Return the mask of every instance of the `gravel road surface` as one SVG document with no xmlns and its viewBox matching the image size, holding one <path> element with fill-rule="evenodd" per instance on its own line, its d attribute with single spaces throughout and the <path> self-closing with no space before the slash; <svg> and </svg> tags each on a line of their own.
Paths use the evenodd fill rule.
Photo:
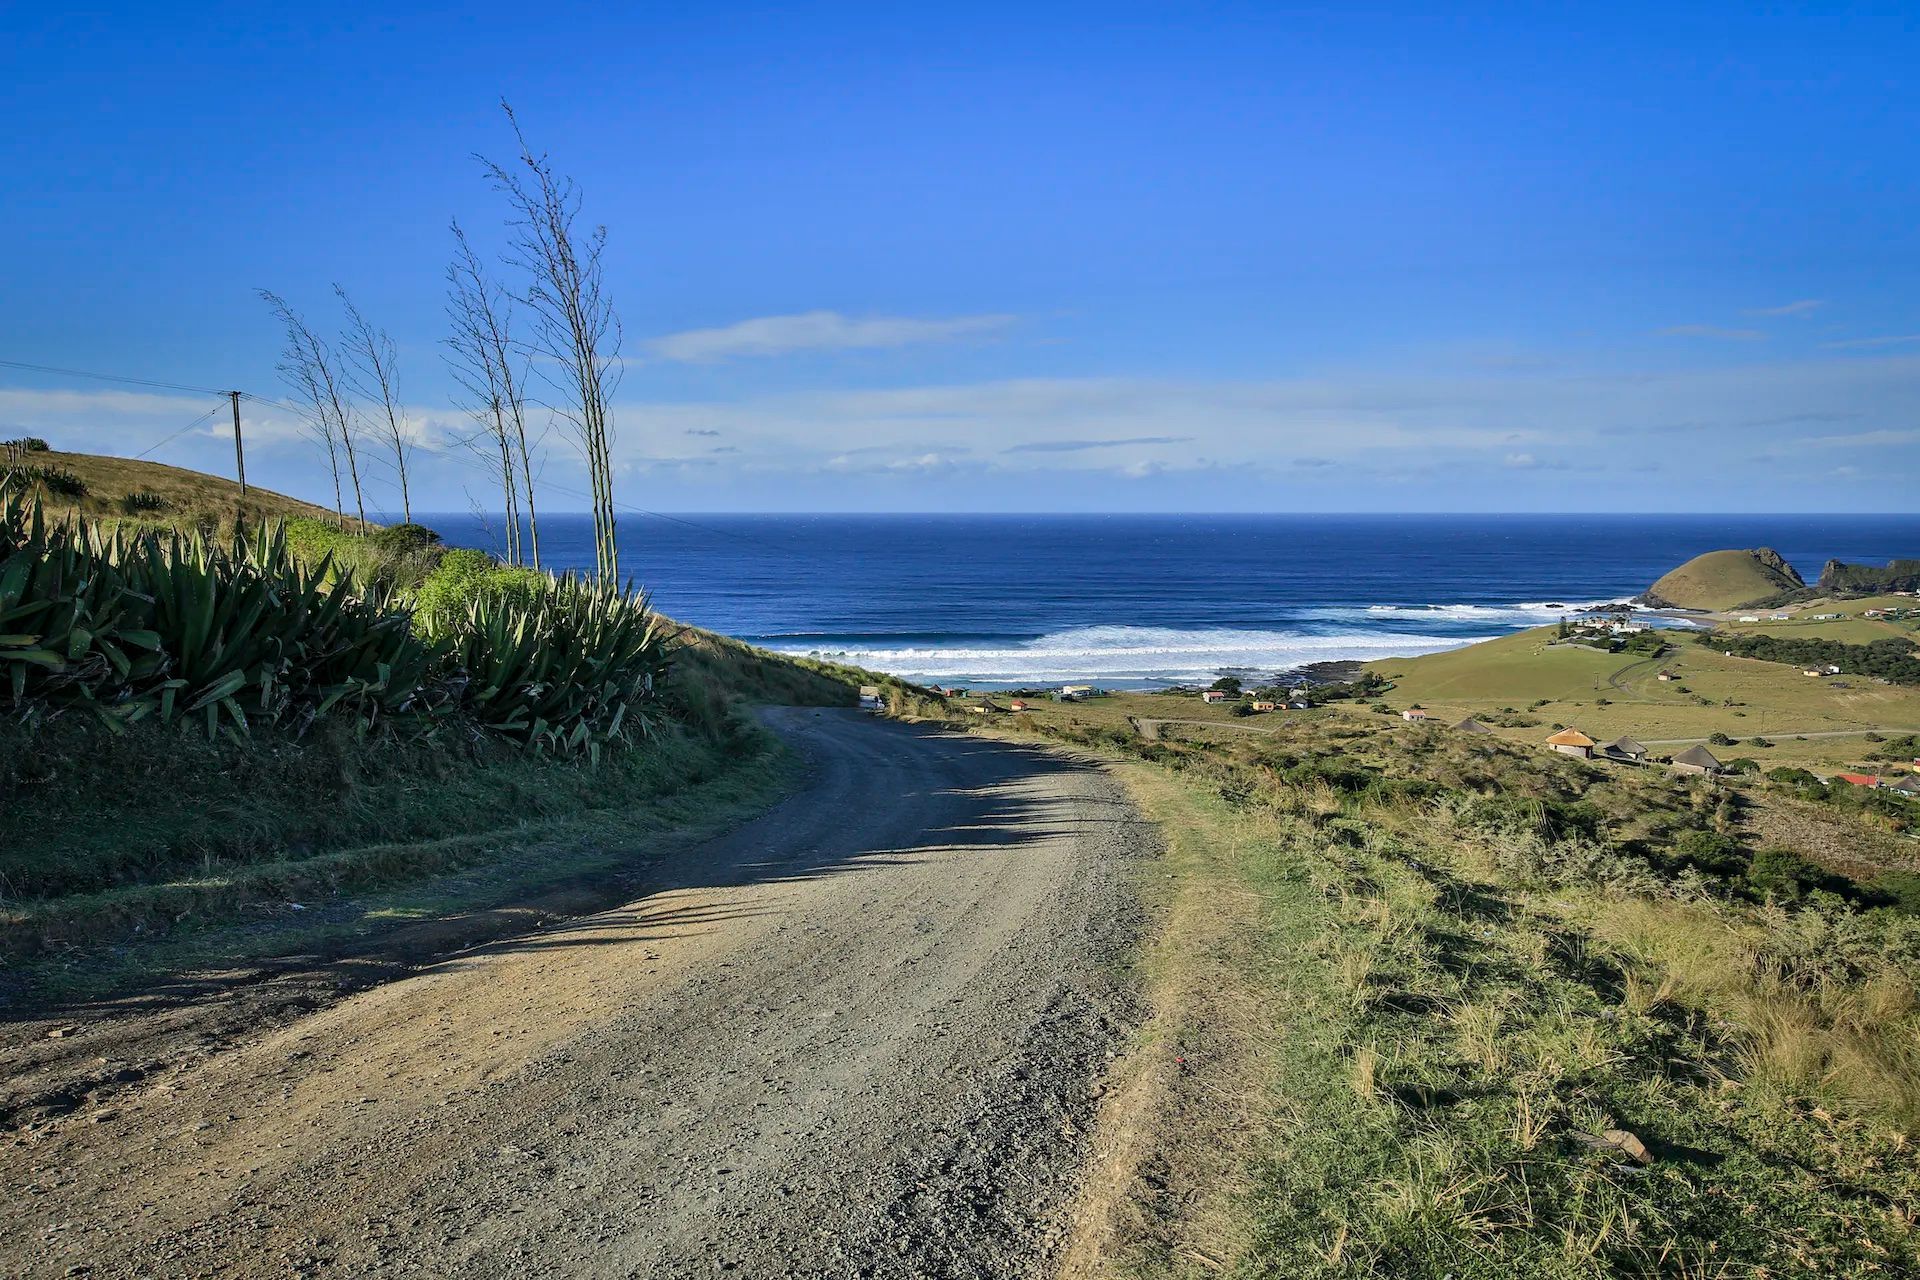
<svg viewBox="0 0 1920 1280">
<path fill-rule="evenodd" d="M 1136 925 L 1131 873 L 1155 836 L 1100 768 L 1059 754 L 839 711 L 769 712 L 770 723 L 811 762 L 807 786 L 761 819 L 661 864 L 648 892 L 621 908 L 468 952 L 181 1060 L 145 1062 L 111 1095 L 0 1131 L 0 1274 L 12 1276 L 500 1276 L 999 1277 L 1049 1274 L 1070 1223 L 1103 1074 L 1136 1016 L 1123 966 Z"/>
</svg>

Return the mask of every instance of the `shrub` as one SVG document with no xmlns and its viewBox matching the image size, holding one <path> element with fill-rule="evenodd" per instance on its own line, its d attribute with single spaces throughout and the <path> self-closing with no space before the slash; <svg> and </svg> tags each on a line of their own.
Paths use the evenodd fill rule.
<svg viewBox="0 0 1920 1280">
<path fill-rule="evenodd" d="M 367 536 L 367 541 L 381 553 L 396 557 L 414 554 L 440 544 L 440 535 L 430 528 L 416 523 L 402 523 L 377 529 Z"/>
<path fill-rule="evenodd" d="M 1734 739 L 1724 732 L 1716 731 L 1708 737 L 1707 741 L 1712 745 L 1723 746 L 1729 746 L 1734 745 Z"/>
<path fill-rule="evenodd" d="M 528 606 L 544 593 L 553 580 L 534 570 L 504 566 L 483 551 L 457 549 L 446 552 L 421 584 L 415 598 L 416 626 L 426 632 L 449 629 L 478 602 L 516 601 Z"/>
<path fill-rule="evenodd" d="M 1881 873 L 1870 885 L 1897 910 L 1909 915 L 1920 915 L 1920 873 L 1898 870 L 1892 870 Z"/>
<path fill-rule="evenodd" d="M 1821 870 L 1801 856 L 1789 850 L 1769 847 L 1756 853 L 1747 872 L 1747 880 L 1756 892 L 1785 900 L 1795 900 L 1803 896 L 1808 889 L 1818 886 L 1826 877 Z"/>
<path fill-rule="evenodd" d="M 1757 761 L 1748 757 L 1738 757 L 1727 762 L 1723 767 L 1726 773 L 1743 775 L 1760 773 L 1760 767 Z"/>
<path fill-rule="evenodd" d="M 1722 876 L 1739 875 L 1745 868 L 1747 860 L 1745 850 L 1735 838 L 1716 832 L 1705 830 L 1687 830 L 1674 839 L 1673 851 L 1687 865 Z"/>
</svg>

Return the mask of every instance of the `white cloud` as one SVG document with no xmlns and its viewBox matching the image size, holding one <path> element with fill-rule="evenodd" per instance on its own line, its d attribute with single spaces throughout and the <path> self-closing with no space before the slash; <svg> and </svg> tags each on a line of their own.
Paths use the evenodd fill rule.
<svg viewBox="0 0 1920 1280">
<path fill-rule="evenodd" d="M 833 311 L 821 310 L 798 314 L 757 318 L 722 327 L 687 331 L 658 338 L 646 344 L 650 351 L 663 359 L 686 362 L 707 362 L 735 357 L 784 355 L 794 353 L 896 348 L 1000 333 L 1016 322 L 1011 315 L 981 315 L 934 319 L 884 316 L 853 319 Z"/>
<path fill-rule="evenodd" d="M 1802 299 L 1776 306 L 1748 309 L 1743 314 L 1754 317 L 1775 317 L 1808 316 L 1825 305 L 1825 301 L 1821 299 Z"/>
</svg>

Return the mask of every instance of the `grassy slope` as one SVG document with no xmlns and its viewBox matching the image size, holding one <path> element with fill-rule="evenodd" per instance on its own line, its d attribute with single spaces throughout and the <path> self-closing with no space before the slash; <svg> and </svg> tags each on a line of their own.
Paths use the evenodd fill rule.
<svg viewBox="0 0 1920 1280">
<path fill-rule="evenodd" d="M 129 493 L 152 492 L 167 500 L 171 509 L 146 518 L 192 523 L 203 520 L 224 525 L 239 515 L 251 523 L 277 518 L 335 518 L 331 510 L 252 485 L 243 501 L 236 481 L 154 462 L 115 457 L 53 451 L 28 455 L 25 463 L 69 469 L 87 483 L 88 495 L 77 500 L 46 493 L 43 500 L 49 512 L 77 511 L 98 516 L 122 515 L 120 500 Z"/>
<path fill-rule="evenodd" d="M 1717 610 L 1734 608 L 1804 585 L 1763 562 L 1753 550 L 1723 550 L 1702 554 L 1664 575 L 1652 587 L 1649 594 L 1670 605 L 1690 609 Z"/>
<path fill-rule="evenodd" d="M 1723 655 L 1682 636 L 1668 656 L 1657 660 L 1634 654 L 1609 654 L 1578 646 L 1549 644 L 1555 630 L 1541 628 L 1426 657 L 1380 660 L 1369 667 L 1396 682 L 1385 700 L 1398 711 L 1418 702 L 1448 721 L 1512 707 L 1540 721 L 1538 726 L 1495 730 L 1515 742 L 1538 742 L 1555 722 L 1575 725 L 1604 742 L 1624 733 L 1639 739 L 1706 737 L 1718 731 L 1743 742 L 1739 752 L 1766 763 L 1844 763 L 1859 754 L 1860 742 L 1846 739 L 1776 740 L 1771 748 L 1749 747 L 1743 741 L 1759 734 L 1866 730 L 1875 726 L 1920 729 L 1920 689 L 1880 685 L 1856 676 L 1837 689 L 1833 681 L 1809 679 L 1791 666 Z M 1659 682 L 1658 671 L 1668 668 L 1682 678 L 1676 682 Z"/>
<path fill-rule="evenodd" d="M 1897 962 L 1871 934 L 1849 953 L 1832 915 L 1786 916 L 1710 896 L 1674 897 L 1644 862 L 1603 857 L 1490 816 L 1526 814 L 1527 802 L 1584 797 L 1619 838 L 1653 839 L 1720 821 L 1723 793 L 1650 774 L 1621 775 L 1440 730 L 1323 720 L 1227 747 L 1144 746 L 1062 707 L 1017 723 L 1159 760 L 1121 768 L 1146 811 L 1174 834 L 1172 852 L 1152 876 L 1162 924 L 1148 951 L 1156 1018 L 1116 1085 L 1136 1115 L 1116 1140 L 1133 1148 L 1111 1164 L 1128 1193 L 1109 1206 L 1108 1262 L 1077 1274 L 1295 1276 L 1873 1275 L 1920 1265 L 1906 1206 L 1920 1190 L 1920 1165 L 1904 1135 L 1920 1117 L 1910 950 Z M 1284 760 L 1318 755 L 1339 772 L 1366 765 L 1378 781 L 1361 788 L 1283 777 Z M 1646 1166 L 1601 1138 L 1617 1127 L 1651 1149 Z M 1411 780 L 1440 787 L 1446 802 L 1395 793 Z M 1470 797 L 1489 790 L 1522 803 L 1484 807 Z"/>
</svg>

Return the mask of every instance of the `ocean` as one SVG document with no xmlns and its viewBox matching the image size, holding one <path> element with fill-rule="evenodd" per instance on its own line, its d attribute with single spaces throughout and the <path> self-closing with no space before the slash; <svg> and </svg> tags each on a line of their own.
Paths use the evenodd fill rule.
<svg viewBox="0 0 1920 1280">
<path fill-rule="evenodd" d="M 918 680 L 1007 687 L 1077 680 L 1130 689 L 1271 673 L 1321 661 L 1418 655 L 1552 621 L 1570 608 L 1633 597 L 1669 569 L 1701 551 L 1771 545 L 1811 581 L 1828 558 L 1872 562 L 1920 555 L 1920 516 L 1452 515 L 736 515 L 620 516 L 621 571 L 646 587 L 663 613 L 779 651 L 835 658 Z M 547 568 L 590 568 L 593 549 L 587 517 L 560 515 L 541 520 Z M 420 516 L 452 544 L 499 549 L 486 523 L 470 513 Z"/>
</svg>

